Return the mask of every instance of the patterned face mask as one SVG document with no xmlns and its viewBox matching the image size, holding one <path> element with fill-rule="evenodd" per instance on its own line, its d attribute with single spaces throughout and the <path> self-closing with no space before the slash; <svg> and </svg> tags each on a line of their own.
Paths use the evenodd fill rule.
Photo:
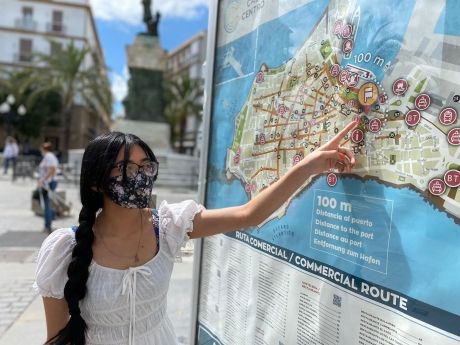
<svg viewBox="0 0 460 345">
<path fill-rule="evenodd" d="M 146 175 L 144 171 L 139 171 L 135 177 L 127 177 L 124 184 L 123 181 L 123 176 L 110 177 L 109 182 L 109 198 L 115 203 L 126 208 L 144 208 L 148 207 L 153 187 L 154 177 Z"/>
</svg>

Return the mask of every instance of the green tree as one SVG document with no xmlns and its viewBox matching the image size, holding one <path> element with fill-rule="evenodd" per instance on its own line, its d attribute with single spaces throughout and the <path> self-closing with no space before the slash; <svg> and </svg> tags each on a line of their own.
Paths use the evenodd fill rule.
<svg viewBox="0 0 460 345">
<path fill-rule="evenodd" d="M 2 71 L 0 74 L 0 103 L 6 100 L 8 95 L 13 95 L 15 99 L 15 103 L 12 107 L 12 114 L 15 114 L 10 119 L 5 118 L 11 115 L 2 116 L 1 122 L 7 127 L 6 121 L 20 136 L 23 136 L 26 140 L 32 137 L 38 137 L 42 130 L 43 126 L 55 126 L 59 125 L 59 119 L 58 114 L 61 110 L 62 106 L 60 95 L 55 92 L 42 93 L 38 96 L 34 94 L 40 86 L 36 79 L 32 78 L 30 69 L 21 69 L 23 70 Z M 18 107 L 21 105 L 25 106 L 26 112 L 23 116 L 18 114 Z"/>
<path fill-rule="evenodd" d="M 184 141 L 185 142 L 187 118 L 192 116 L 199 120 L 201 119 L 202 108 L 203 106 L 201 100 L 203 95 L 202 84 L 201 80 L 191 79 L 188 75 L 184 75 L 177 78 L 170 78 L 166 80 L 164 89 L 165 91 L 165 100 L 166 104 L 165 111 L 165 117 L 170 126 L 171 134 L 171 142 L 174 144 L 179 139 L 179 146 L 178 151 L 182 153 L 185 152 Z M 197 134 L 197 128 L 195 128 L 195 139 Z"/>
<path fill-rule="evenodd" d="M 82 98 L 89 111 L 94 114 L 98 112 L 102 112 L 110 115 L 112 111 L 112 97 L 109 82 L 104 69 L 96 57 L 93 58 L 94 63 L 89 67 L 85 67 L 90 59 L 91 49 L 87 47 L 79 49 L 72 42 L 63 48 L 56 51 L 52 55 L 37 54 L 38 60 L 43 66 L 43 68 L 37 68 L 33 70 L 32 78 L 40 82 L 40 86 L 31 96 L 33 102 L 34 97 L 39 97 L 44 93 L 51 91 L 58 93 L 62 99 L 62 116 L 65 135 L 64 149 L 65 151 L 69 148 L 71 112 L 74 105 L 74 101 L 77 95 Z"/>
</svg>

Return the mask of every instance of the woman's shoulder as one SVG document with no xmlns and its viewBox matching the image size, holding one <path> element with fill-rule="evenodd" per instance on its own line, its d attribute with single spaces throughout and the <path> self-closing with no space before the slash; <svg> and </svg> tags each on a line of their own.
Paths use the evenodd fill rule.
<svg viewBox="0 0 460 345">
<path fill-rule="evenodd" d="M 73 227 L 69 228 L 61 228 L 53 231 L 44 241 L 42 245 L 42 249 L 44 247 L 49 247 L 50 245 L 63 244 L 63 245 L 68 244 L 73 244 L 75 241 L 75 229 L 76 228 Z"/>
<path fill-rule="evenodd" d="M 193 200 L 187 200 L 177 203 L 170 203 L 163 201 L 158 208 L 160 231 L 163 234 L 167 241 L 172 254 L 176 255 L 185 241 L 189 239 L 188 233 L 193 232 L 193 221 L 196 214 L 204 210 L 204 207 Z"/>
<path fill-rule="evenodd" d="M 48 261 L 54 258 L 50 258 L 50 256 L 54 257 L 58 260 L 69 255 L 71 252 L 75 244 L 75 233 L 72 228 L 62 228 L 52 232 L 43 242 L 39 251 L 37 259 L 38 265 L 44 261 Z"/>
<path fill-rule="evenodd" d="M 160 219 L 168 220 L 172 220 L 173 223 L 179 223 L 183 220 L 193 220 L 195 215 L 203 210 L 204 206 L 200 204 L 193 200 L 187 200 L 176 203 L 169 203 L 166 201 L 162 201 L 158 209 L 158 212 Z"/>
<path fill-rule="evenodd" d="M 47 152 L 44 156 L 42 162 L 47 164 L 48 165 L 53 165 L 58 164 L 58 160 L 55 154 L 51 152 Z"/>
<path fill-rule="evenodd" d="M 37 258 L 37 263 L 35 276 L 36 280 L 34 287 L 42 296 L 49 297 L 62 298 L 64 285 L 67 280 L 66 275 L 67 269 L 72 257 L 72 253 L 75 243 L 75 234 L 72 228 L 63 228 L 54 231 L 45 239 L 39 251 Z"/>
</svg>

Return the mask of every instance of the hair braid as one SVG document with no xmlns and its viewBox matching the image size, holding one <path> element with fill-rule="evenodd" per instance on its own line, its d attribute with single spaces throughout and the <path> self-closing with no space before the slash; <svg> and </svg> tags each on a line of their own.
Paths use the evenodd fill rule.
<svg viewBox="0 0 460 345">
<path fill-rule="evenodd" d="M 72 252 L 72 259 L 67 270 L 68 280 L 64 289 L 64 296 L 68 304 L 69 310 L 70 318 L 67 324 L 58 334 L 53 344 L 60 345 L 85 345 L 85 333 L 87 326 L 85 321 L 80 313 L 79 301 L 85 297 L 87 290 L 86 284 L 89 276 L 89 271 L 88 269 L 93 257 L 92 247 L 94 236 L 92 229 L 95 222 L 97 212 L 102 206 L 102 201 L 100 197 L 96 196 L 83 204 L 79 217 L 79 225 L 75 234 L 76 244 Z"/>
</svg>

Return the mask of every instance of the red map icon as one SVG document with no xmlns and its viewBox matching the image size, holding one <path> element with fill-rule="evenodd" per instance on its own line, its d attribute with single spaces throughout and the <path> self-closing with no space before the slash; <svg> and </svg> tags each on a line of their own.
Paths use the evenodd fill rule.
<svg viewBox="0 0 460 345">
<path fill-rule="evenodd" d="M 259 83 L 263 82 L 264 80 L 264 72 L 260 71 L 256 74 L 256 82 Z"/>
<path fill-rule="evenodd" d="M 436 178 L 430 181 L 428 185 L 428 188 L 431 194 L 437 196 L 441 195 L 446 191 L 447 187 L 443 180 Z"/>
<path fill-rule="evenodd" d="M 444 181 L 448 187 L 454 188 L 460 186 L 460 171 L 458 170 L 453 169 L 447 171 L 444 176 Z"/>
<path fill-rule="evenodd" d="M 343 22 L 342 20 L 339 20 L 335 22 L 333 32 L 336 36 L 337 35 L 341 34 L 342 30 Z"/>
<path fill-rule="evenodd" d="M 460 145 L 460 128 L 457 127 L 450 130 L 447 135 L 447 139 L 449 143 L 450 144 L 456 146 Z"/>
<path fill-rule="evenodd" d="M 352 34 L 353 30 L 353 26 L 350 24 L 348 24 L 344 26 L 342 30 L 342 37 L 346 39 L 350 37 Z"/>
<path fill-rule="evenodd" d="M 421 119 L 421 115 L 419 111 L 414 109 L 415 110 L 411 110 L 406 114 L 405 121 L 408 126 L 415 126 L 419 123 Z"/>
<path fill-rule="evenodd" d="M 339 65 L 337 64 L 333 64 L 330 69 L 330 72 L 333 77 L 337 77 L 339 75 L 340 71 L 341 70 Z"/>
<path fill-rule="evenodd" d="M 370 121 L 368 125 L 369 131 L 373 133 L 377 133 L 381 130 L 382 126 L 382 123 L 380 119 L 376 118 L 375 118 L 371 120 Z"/>
<path fill-rule="evenodd" d="M 448 107 L 443 109 L 442 110 L 439 115 L 439 120 L 443 125 L 448 126 L 452 125 L 453 124 L 457 121 L 457 112 L 454 108 Z"/>
<path fill-rule="evenodd" d="M 348 80 L 348 70 L 342 70 L 339 75 L 339 82 L 343 84 L 346 84 Z"/>
<path fill-rule="evenodd" d="M 349 39 L 348 39 L 346 40 L 345 40 L 342 47 L 342 51 L 345 53 L 350 53 L 353 49 L 353 44 L 354 46 L 353 40 Z"/>
<path fill-rule="evenodd" d="M 338 179 L 337 175 L 334 173 L 329 173 L 327 176 L 327 183 L 330 187 L 334 187 L 337 183 Z"/>
<path fill-rule="evenodd" d="M 404 95 L 407 91 L 409 86 L 407 80 L 400 78 L 395 81 L 392 86 L 392 90 L 395 95 Z"/>
<path fill-rule="evenodd" d="M 415 101 L 415 106 L 417 109 L 422 111 L 427 109 L 431 104 L 431 98 L 429 95 L 425 94 L 421 94 L 419 95 L 418 95 Z"/>
<path fill-rule="evenodd" d="M 351 140 L 355 143 L 357 143 L 361 142 L 364 138 L 364 132 L 360 129 L 354 129 L 352 132 L 351 136 Z"/>
</svg>

